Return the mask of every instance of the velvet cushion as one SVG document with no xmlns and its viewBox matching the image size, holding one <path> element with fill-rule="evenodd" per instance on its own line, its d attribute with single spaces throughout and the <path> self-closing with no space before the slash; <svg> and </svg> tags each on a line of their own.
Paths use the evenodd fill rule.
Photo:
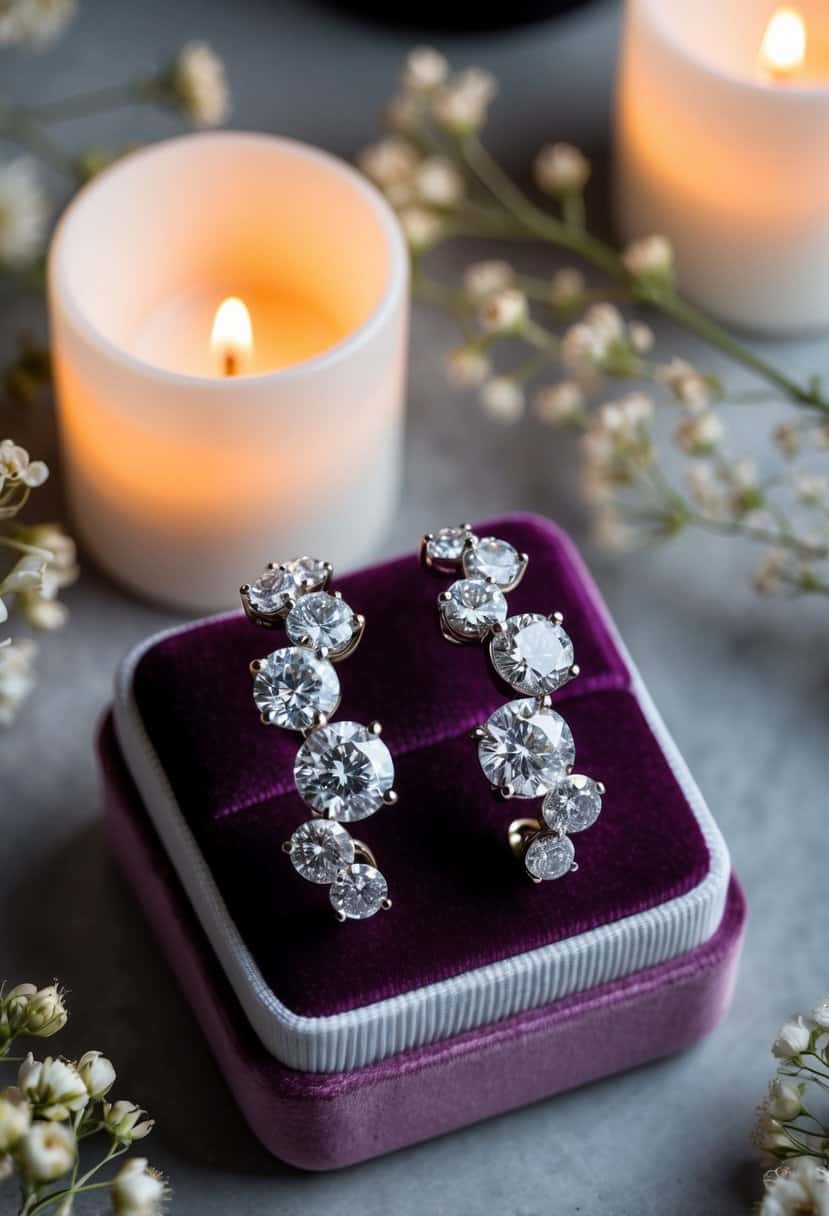
<svg viewBox="0 0 829 1216">
<path fill-rule="evenodd" d="M 145 727 L 232 918 L 272 991 L 295 1013 L 322 1017 L 386 998 L 652 908 L 695 887 L 709 871 L 708 851 L 696 819 L 636 700 L 627 668 L 611 636 L 596 591 L 567 538 L 545 519 L 513 515 L 475 528 L 507 539 L 531 556 L 525 580 L 509 598 L 510 612 L 562 610 L 583 674 L 554 698 L 575 734 L 577 769 L 605 781 L 608 791 L 598 824 L 574 838 L 580 869 L 562 881 L 532 885 L 507 850 L 506 828 L 512 817 L 538 814 L 539 801 L 496 799 L 481 772 L 469 730 L 512 694 L 495 680 L 483 647 L 452 647 L 438 633 L 435 595 L 451 581 L 426 574 L 413 554 L 334 581 L 350 605 L 367 616 L 366 634 L 356 654 L 338 666 L 344 695 L 337 719 L 380 720 L 395 761 L 399 804 L 349 828 L 372 847 L 389 882 L 393 910 L 364 922 L 335 925 L 325 889 L 306 882 L 295 873 L 279 846 L 308 814 L 291 780 L 297 737 L 261 725 L 251 695 L 250 661 L 286 643 L 284 633 L 257 629 L 241 615 L 204 622 L 159 642 L 143 656 L 135 673 L 134 693 Z"/>
</svg>

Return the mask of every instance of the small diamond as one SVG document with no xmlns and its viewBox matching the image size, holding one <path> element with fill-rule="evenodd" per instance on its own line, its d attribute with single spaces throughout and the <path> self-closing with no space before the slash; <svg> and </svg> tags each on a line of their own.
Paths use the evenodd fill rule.
<svg viewBox="0 0 829 1216">
<path fill-rule="evenodd" d="M 448 599 L 440 601 L 439 608 L 444 624 L 452 634 L 466 638 L 479 638 L 493 625 L 506 619 L 507 603 L 503 592 L 494 584 L 487 583 L 479 579 L 462 579 L 452 584 L 447 593 Z"/>
<path fill-rule="evenodd" d="M 555 787 L 573 763 L 575 748 L 570 728 L 561 716 L 551 709 L 542 707 L 531 697 L 508 702 L 497 709 L 486 722 L 484 737 L 479 742 L 478 754 L 481 766 L 490 783 L 498 788 L 511 787 L 515 796 L 526 798 L 538 797 Z"/>
<path fill-rule="evenodd" d="M 296 596 L 296 585 L 290 571 L 275 567 L 266 569 L 258 579 L 250 585 L 247 596 L 250 605 L 253 610 L 264 615 L 273 615 L 285 610 Z"/>
<path fill-rule="evenodd" d="M 341 870 L 353 862 L 355 853 L 353 840 L 345 829 L 334 820 L 316 819 L 301 824 L 292 834 L 288 847 L 289 856 L 294 867 L 302 877 L 314 883 L 325 884 L 334 882 Z"/>
<path fill-rule="evenodd" d="M 348 646 L 354 634 L 354 613 L 345 601 L 327 592 L 319 591 L 304 595 L 298 600 L 286 618 L 286 631 L 293 644 L 306 644 L 315 649 L 325 648 L 335 654 Z"/>
<path fill-rule="evenodd" d="M 382 805 L 384 796 L 393 786 L 394 770 L 392 757 L 382 740 L 358 723 L 346 721 L 333 723 L 315 730 L 302 744 L 295 760 L 294 775 L 298 792 L 308 805 L 320 814 L 344 821 L 359 820 L 371 815 Z"/>
<path fill-rule="evenodd" d="M 297 587 L 303 592 L 314 591 L 323 587 L 329 579 L 331 572 L 330 564 L 320 559 L 308 556 L 303 556 L 289 562 L 289 568 Z"/>
<path fill-rule="evenodd" d="M 602 806 L 602 797 L 599 784 L 589 777 L 579 774 L 572 774 L 566 778 L 545 797 L 542 807 L 542 814 L 545 821 L 551 829 L 564 832 L 578 832 L 590 827 L 599 816 Z"/>
<path fill-rule="evenodd" d="M 342 871 L 333 883 L 330 890 L 330 901 L 335 910 L 342 915 L 351 919 L 364 919 L 372 916 L 380 910 L 388 896 L 388 889 L 386 880 L 382 873 L 371 865 L 356 863 Z"/>
<path fill-rule="evenodd" d="M 573 661 L 573 644 L 562 626 L 541 614 L 527 613 L 510 617 L 506 622 L 505 631 L 491 640 L 490 647 L 491 660 L 498 674 L 517 691 L 535 695 L 545 695 L 555 691 L 568 681 Z"/>
<path fill-rule="evenodd" d="M 439 569 L 449 572 L 460 563 L 466 539 L 472 534 L 467 530 L 460 527 L 444 527 L 435 532 L 426 545 L 426 552 L 431 562 Z"/>
<path fill-rule="evenodd" d="M 575 855 L 574 846 L 568 837 L 542 833 L 535 837 L 528 847 L 524 859 L 525 868 L 531 877 L 541 880 L 550 880 L 559 878 L 571 871 Z"/>
<path fill-rule="evenodd" d="M 485 537 L 466 549 L 463 555 L 463 568 L 465 576 L 491 580 L 503 588 L 512 588 L 522 571 L 521 557 L 515 548 L 507 542 L 494 537 Z"/>
<path fill-rule="evenodd" d="M 340 697 L 340 684 L 335 669 L 330 662 L 318 658 L 309 650 L 301 648 L 284 648 L 271 653 L 262 661 L 254 679 L 253 695 L 256 706 L 268 723 L 292 730 L 301 731 L 313 726 L 319 712 L 329 717 L 336 710 Z"/>
</svg>

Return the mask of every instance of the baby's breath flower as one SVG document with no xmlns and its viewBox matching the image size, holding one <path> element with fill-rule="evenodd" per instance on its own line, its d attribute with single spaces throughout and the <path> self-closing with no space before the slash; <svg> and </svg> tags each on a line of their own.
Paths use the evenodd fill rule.
<svg viewBox="0 0 829 1216">
<path fill-rule="evenodd" d="M 16 1153 L 22 1175 L 27 1180 L 37 1183 L 54 1181 L 69 1170 L 75 1161 L 77 1151 L 75 1135 L 67 1124 L 44 1121 L 33 1123 L 17 1147 Z"/>
<path fill-rule="evenodd" d="M 28 1131 L 31 1121 L 31 1111 L 28 1103 L 21 1091 L 15 1087 L 10 1087 L 0 1092 L 0 1154 L 5 1154 L 15 1147 L 21 1138 Z"/>
<path fill-rule="evenodd" d="M 0 647 L 0 726 L 8 726 L 14 721 L 22 704 L 35 686 L 33 663 L 36 647 L 29 639 L 20 639 Z"/>
<path fill-rule="evenodd" d="M 535 159 L 534 166 L 535 179 L 540 189 L 547 193 L 557 197 L 580 192 L 584 189 L 590 174 L 590 163 L 579 149 L 569 143 L 560 142 L 546 145 L 540 150 Z"/>
<path fill-rule="evenodd" d="M 443 222 L 440 216 L 424 207 L 413 204 L 403 208 L 398 214 L 398 218 L 409 246 L 414 253 L 424 252 L 439 240 L 444 230 Z"/>
<path fill-rule="evenodd" d="M 796 489 L 799 500 L 806 505 L 819 505 L 825 500 L 829 486 L 826 478 L 813 475 L 801 475 L 796 482 Z"/>
<path fill-rule="evenodd" d="M 783 1024 L 772 1046 L 772 1054 L 779 1059 L 788 1060 L 796 1058 L 807 1049 L 810 1039 L 810 1031 L 802 1016 L 799 1015 Z"/>
<path fill-rule="evenodd" d="M 402 88 L 417 93 L 428 93 L 444 82 L 448 75 L 449 65 L 444 55 L 434 48 L 426 46 L 419 46 L 410 51 L 405 60 L 401 80 Z"/>
<path fill-rule="evenodd" d="M 780 1077 L 776 1077 L 770 1082 L 768 1099 L 766 1104 L 766 1108 L 771 1118 L 783 1122 L 787 1122 L 796 1118 L 800 1114 L 802 1103 L 802 1087 L 795 1086 Z"/>
<path fill-rule="evenodd" d="M 776 1170 L 768 1172 L 764 1178 L 766 1193 L 760 1206 L 759 1216 L 825 1216 L 829 1210 L 829 1173 L 821 1161 L 813 1157 L 800 1156 L 790 1160 Z"/>
<path fill-rule="evenodd" d="M 423 202 L 438 207 L 452 207 L 462 200 L 464 193 L 464 181 L 460 172 L 448 158 L 440 156 L 431 156 L 423 160 L 416 171 L 414 182 L 416 193 Z"/>
<path fill-rule="evenodd" d="M 49 474 L 48 466 L 42 461 L 31 461 L 25 448 L 16 444 L 10 439 L 0 440 L 0 490 L 8 482 L 18 481 L 30 488 L 35 488 L 44 483 Z"/>
<path fill-rule="evenodd" d="M 464 289 L 468 295 L 477 300 L 482 300 L 511 286 L 515 276 L 514 268 L 505 260 L 491 259 L 472 263 L 466 267 L 463 276 Z"/>
<path fill-rule="evenodd" d="M 632 347 L 638 354 L 644 354 L 651 350 L 654 344 L 655 338 L 653 331 L 648 324 L 638 321 L 633 321 L 629 323 L 627 331 L 629 340 Z"/>
<path fill-rule="evenodd" d="M 562 337 L 560 351 L 563 364 L 575 371 L 595 366 L 604 356 L 606 347 L 599 335 L 588 325 L 583 322 L 578 322 L 566 330 Z"/>
<path fill-rule="evenodd" d="M 586 291 L 586 282 L 584 274 L 578 269 L 569 267 L 558 270 L 553 276 L 550 284 L 549 295 L 550 304 L 553 308 L 564 313 L 572 313 L 579 309 L 584 303 Z"/>
<path fill-rule="evenodd" d="M 606 302 L 600 302 L 591 306 L 584 315 L 583 321 L 593 332 L 599 344 L 605 352 L 611 342 L 617 341 L 623 337 L 625 330 L 624 321 L 620 312 L 614 305 Z"/>
<path fill-rule="evenodd" d="M 773 1153 L 778 1150 L 784 1150 L 792 1147 L 791 1141 L 787 1135 L 780 1121 L 770 1115 L 768 1111 L 762 1110 L 758 1116 L 752 1134 L 752 1142 L 763 1151 Z"/>
<path fill-rule="evenodd" d="M 542 422 L 552 426 L 564 425 L 581 420 L 584 416 L 584 394 L 580 385 L 574 380 L 565 379 L 555 384 L 547 385 L 541 388 L 535 398 L 534 407 L 536 415 Z"/>
<path fill-rule="evenodd" d="M 812 1020 L 822 1029 L 829 1030 L 829 995 L 822 998 L 814 1008 L 811 1015 Z"/>
<path fill-rule="evenodd" d="M 680 449 L 694 455 L 703 455 L 713 450 L 722 438 L 723 428 L 720 418 L 712 411 L 697 414 L 687 413 L 681 418 L 674 431 L 674 441 Z"/>
<path fill-rule="evenodd" d="M 38 990 L 34 984 L 23 983 L 14 987 L 6 994 L 3 1004 L 12 1036 L 26 1035 L 36 1037 L 49 1037 L 61 1030 L 66 1024 L 68 1017 L 62 992 L 55 983 Z"/>
<path fill-rule="evenodd" d="M 358 156 L 358 165 L 362 172 L 379 186 L 385 189 L 391 186 L 411 181 L 420 160 L 420 155 L 415 145 L 401 136 L 390 135 L 366 147 Z"/>
<path fill-rule="evenodd" d="M 709 461 L 699 460 L 694 460 L 689 463 L 686 475 L 690 496 L 693 502 L 710 517 L 722 516 L 725 505 L 725 499 L 717 480 L 714 467 Z"/>
<path fill-rule="evenodd" d="M 56 41 L 76 15 L 77 9 L 76 0 L 5 0 L 0 5 L 0 46 L 26 45 L 36 49 L 44 49 Z"/>
<path fill-rule="evenodd" d="M 113 1208 L 117 1216 L 154 1216 L 162 1211 L 162 1205 L 167 1193 L 167 1188 L 162 1175 L 149 1167 L 146 1158 L 131 1158 L 121 1168 L 113 1180 L 112 1191 Z"/>
<path fill-rule="evenodd" d="M 183 111 L 197 126 L 214 127 L 225 121 L 230 112 L 230 97 L 222 60 L 204 41 L 193 41 L 183 47 L 174 63 L 170 77 L 170 86 L 174 100 Z"/>
<path fill-rule="evenodd" d="M 147 1112 L 128 1100 L 119 1100 L 112 1104 L 104 1102 L 103 1113 L 103 1121 L 106 1128 L 115 1140 L 125 1145 L 148 1136 L 154 1125 L 154 1119 L 141 1119 Z"/>
<path fill-rule="evenodd" d="M 42 251 L 51 207 L 46 194 L 41 186 L 31 161 L 25 158 L 19 158 L 0 167 L 0 262 L 13 267 L 20 266 L 32 261 Z"/>
<path fill-rule="evenodd" d="M 482 301 L 479 312 L 479 323 L 483 331 L 488 334 L 497 334 L 514 333 L 520 331 L 526 323 L 529 314 L 527 297 L 524 293 L 514 288 L 508 288 L 490 295 Z"/>
<path fill-rule="evenodd" d="M 85 1053 L 77 1063 L 77 1070 L 91 1099 L 100 1099 L 110 1090 L 116 1079 L 116 1072 L 110 1060 L 103 1056 L 100 1051 L 92 1050 Z"/>
<path fill-rule="evenodd" d="M 628 273 L 644 287 L 656 287 L 669 285 L 673 278 L 674 257 L 672 247 L 668 239 L 661 235 L 653 235 L 634 240 L 625 247 L 622 254 L 622 261 Z"/>
<path fill-rule="evenodd" d="M 783 455 L 790 459 L 794 458 L 799 454 L 801 447 L 801 439 L 799 427 L 794 423 L 787 422 L 777 426 L 773 433 L 773 439 L 776 445 Z"/>
<path fill-rule="evenodd" d="M 482 384 L 488 377 L 491 371 L 491 363 L 486 353 L 477 346 L 472 344 L 467 344 L 450 352 L 447 361 L 447 373 L 450 383 L 458 387 L 476 387 Z"/>
<path fill-rule="evenodd" d="M 438 124 L 454 134 L 463 135 L 472 133 L 484 125 L 489 104 L 497 91 L 497 82 L 491 74 L 479 68 L 469 68 L 453 77 L 438 89 L 432 100 L 432 114 Z"/>
<path fill-rule="evenodd" d="M 674 358 L 667 364 L 657 369 L 656 378 L 668 387 L 676 399 L 691 410 L 703 410 L 714 398 L 714 386 L 712 380 L 683 359 Z"/>
<path fill-rule="evenodd" d="M 524 413 L 525 405 L 524 392 L 519 384 L 513 379 L 507 376 L 493 378 L 484 384 L 480 393 L 480 401 L 485 414 L 494 421 L 506 424 L 518 422 Z"/>
<path fill-rule="evenodd" d="M 30 1051 L 18 1070 L 19 1087 L 37 1115 L 48 1120 L 61 1121 L 68 1118 L 70 1114 L 84 1108 L 89 1100 L 89 1094 L 82 1079 L 74 1065 L 58 1058 L 47 1057 L 44 1061 L 36 1061 Z"/>
</svg>

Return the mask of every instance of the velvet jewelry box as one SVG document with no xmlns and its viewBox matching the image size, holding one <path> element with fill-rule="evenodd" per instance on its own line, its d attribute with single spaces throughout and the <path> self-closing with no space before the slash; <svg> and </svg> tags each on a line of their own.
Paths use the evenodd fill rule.
<svg viewBox="0 0 829 1216">
<path fill-rule="evenodd" d="M 533 885 L 507 847 L 507 824 L 516 816 L 538 813 L 536 802 L 497 800 L 481 772 L 469 731 L 512 695 L 496 684 L 483 647 L 452 647 L 439 634 L 435 610 L 436 594 L 450 583 L 421 569 L 416 552 L 333 582 L 368 624 L 360 647 L 339 669 L 344 697 L 338 719 L 381 720 L 395 764 L 399 803 L 360 823 L 358 835 L 371 846 L 389 883 L 393 908 L 368 920 L 337 924 L 323 889 L 300 879 L 280 847 L 307 814 L 291 779 L 297 738 L 261 725 L 252 700 L 249 662 L 286 643 L 283 634 L 258 630 L 239 612 L 191 624 L 150 639 L 125 658 L 99 742 L 109 838 L 251 1127 L 276 1155 L 303 1168 L 326 1169 L 352 1163 L 544 1097 L 690 1044 L 716 1026 L 731 997 L 745 907 L 721 835 L 628 657 L 587 572 L 567 538 L 545 519 L 522 515 L 493 520 L 475 530 L 509 540 L 531 557 L 524 581 L 509 597 L 509 612 L 562 610 L 582 674 L 553 697 L 575 736 L 577 769 L 605 782 L 604 810 L 594 826 L 574 837 L 579 870 L 560 880 Z"/>
</svg>

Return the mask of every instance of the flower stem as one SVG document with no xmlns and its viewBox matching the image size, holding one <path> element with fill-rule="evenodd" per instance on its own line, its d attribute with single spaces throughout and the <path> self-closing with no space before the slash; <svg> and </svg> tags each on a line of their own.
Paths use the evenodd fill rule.
<svg viewBox="0 0 829 1216">
<path fill-rule="evenodd" d="M 157 93 L 157 80 L 154 75 L 137 79 L 122 85 L 110 86 L 88 91 L 57 101 L 48 102 L 14 111 L 16 115 L 32 118 L 39 123 L 48 124 L 84 117 L 143 102 L 155 100 Z"/>
</svg>

